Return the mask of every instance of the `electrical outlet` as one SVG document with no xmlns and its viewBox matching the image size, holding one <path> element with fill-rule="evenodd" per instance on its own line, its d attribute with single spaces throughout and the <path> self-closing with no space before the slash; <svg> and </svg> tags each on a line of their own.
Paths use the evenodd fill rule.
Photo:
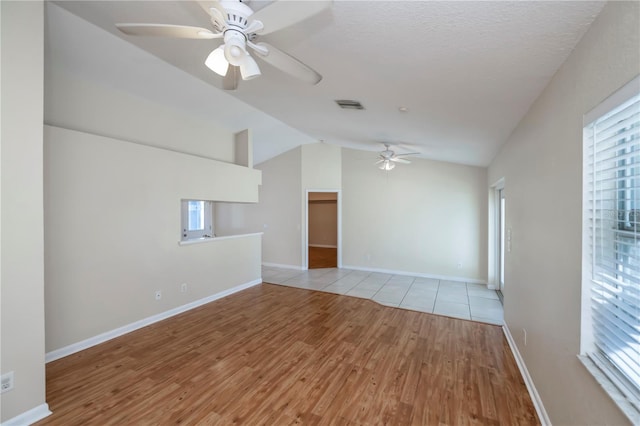
<svg viewBox="0 0 640 426">
<path fill-rule="evenodd" d="M 14 372 L 12 371 L 1 376 L 0 379 L 0 393 L 3 393 L 12 390 L 14 387 Z"/>
<path fill-rule="evenodd" d="M 458 262 L 456 266 L 458 268 L 456 269 L 461 269 L 462 267 L 462 262 Z"/>
<path fill-rule="evenodd" d="M 160 300 L 162 297 L 162 292 L 161 290 L 157 290 L 155 293 L 155 300 Z"/>
<path fill-rule="evenodd" d="M 523 328 L 523 341 L 525 347 L 527 344 L 527 333 L 526 329 Z"/>
<path fill-rule="evenodd" d="M 182 283 L 181 286 L 180 290 L 183 294 L 184 293 L 188 291 L 188 284 L 186 283 Z"/>
</svg>

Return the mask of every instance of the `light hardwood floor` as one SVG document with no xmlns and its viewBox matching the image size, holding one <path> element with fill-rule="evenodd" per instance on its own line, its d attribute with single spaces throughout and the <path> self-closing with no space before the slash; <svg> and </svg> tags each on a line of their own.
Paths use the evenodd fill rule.
<svg viewBox="0 0 640 426">
<path fill-rule="evenodd" d="M 308 247 L 308 269 L 327 268 L 333 268 L 337 267 L 337 248 Z"/>
<path fill-rule="evenodd" d="M 47 364 L 47 401 L 53 413 L 37 425 L 110 425 L 229 424 L 266 425 L 306 424 L 375 425 L 520 425 L 539 424 L 532 403 L 500 327 L 383 306 L 369 300 L 267 284 L 262 284 L 59 360 Z"/>
</svg>

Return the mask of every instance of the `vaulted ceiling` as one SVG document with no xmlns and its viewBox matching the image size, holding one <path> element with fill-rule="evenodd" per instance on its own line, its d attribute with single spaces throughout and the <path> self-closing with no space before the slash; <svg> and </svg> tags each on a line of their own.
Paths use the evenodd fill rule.
<svg viewBox="0 0 640 426">
<path fill-rule="evenodd" d="M 198 4 L 185 1 L 60 1 L 55 4 L 104 30 L 101 36 L 86 37 L 87 25 L 69 19 L 59 10 L 48 9 L 49 42 L 57 61 L 82 72 L 97 74 L 117 85 L 133 85 L 142 96 L 154 97 L 208 115 L 212 104 L 225 106 L 216 117 L 232 127 L 256 127 L 255 162 L 261 162 L 299 144 L 317 141 L 371 151 L 382 149 L 382 141 L 400 145 L 396 150 L 420 151 L 420 157 L 486 167 L 601 10 L 605 2 L 559 1 L 336 1 L 331 7 L 306 20 L 262 38 L 309 65 L 324 77 L 317 86 L 301 82 L 257 59 L 263 75 L 240 83 L 236 91 L 222 91 L 222 78 L 205 67 L 204 60 L 221 40 L 192 40 L 126 36 L 117 30 L 114 24 L 124 22 L 180 24 L 211 28 L 208 16 Z M 336 99 L 360 100 L 365 110 L 342 110 L 335 104 Z M 150 59 L 148 53 L 166 62 L 167 80 L 159 81 L 158 62 Z M 255 10 L 270 6 L 268 2 L 246 2 Z M 114 36 L 140 48 L 125 48 Z M 123 66 L 129 73 L 117 72 Z M 185 72 L 176 73 L 174 67 Z"/>
</svg>

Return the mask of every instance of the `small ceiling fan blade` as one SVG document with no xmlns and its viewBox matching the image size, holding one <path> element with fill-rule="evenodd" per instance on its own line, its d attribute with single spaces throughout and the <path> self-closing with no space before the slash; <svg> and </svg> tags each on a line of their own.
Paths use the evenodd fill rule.
<svg viewBox="0 0 640 426">
<path fill-rule="evenodd" d="M 201 0 L 197 1 L 198 5 L 208 14 L 213 17 L 215 12 L 212 12 L 211 8 L 218 10 L 222 15 L 224 17 L 226 13 L 225 9 L 222 6 L 218 1 L 214 0 Z"/>
<path fill-rule="evenodd" d="M 314 15 L 331 6 L 333 0 L 299 1 L 294 1 L 282 0 L 274 2 L 253 14 L 251 18 L 262 21 L 265 27 L 261 34 L 268 34 L 302 21 Z"/>
<path fill-rule="evenodd" d="M 391 161 L 403 164 L 409 164 L 412 163 L 408 160 L 406 160 L 401 158 L 395 157 L 390 158 Z"/>
<path fill-rule="evenodd" d="M 401 158 L 403 157 L 413 155 L 418 155 L 421 153 L 417 152 L 411 152 L 407 153 L 398 154 L 395 156 Z"/>
<path fill-rule="evenodd" d="M 384 159 L 380 159 L 374 163 L 372 164 L 376 165 L 381 163 L 385 161 Z"/>
<path fill-rule="evenodd" d="M 244 31 L 246 33 L 244 34 L 249 34 L 261 32 L 263 30 L 264 26 L 262 22 L 258 20 L 252 20 Z"/>
<path fill-rule="evenodd" d="M 206 28 L 187 26 L 164 24 L 125 23 L 120 23 L 115 25 L 120 31 L 128 35 L 139 36 L 149 36 L 194 39 L 211 39 L 224 37 L 222 33 L 214 33 Z"/>
<path fill-rule="evenodd" d="M 256 55 L 263 60 L 273 66 L 301 80 L 314 85 L 318 83 L 322 80 L 322 76 L 314 70 L 297 59 L 274 47 L 266 43 L 261 42 L 256 45 L 261 49 L 255 49 Z M 262 49 L 267 49 L 267 53 L 266 55 Z"/>
<path fill-rule="evenodd" d="M 223 79 L 223 89 L 231 91 L 237 89 L 239 77 L 239 68 L 235 66 L 230 65 L 228 69 L 227 73 Z"/>
</svg>

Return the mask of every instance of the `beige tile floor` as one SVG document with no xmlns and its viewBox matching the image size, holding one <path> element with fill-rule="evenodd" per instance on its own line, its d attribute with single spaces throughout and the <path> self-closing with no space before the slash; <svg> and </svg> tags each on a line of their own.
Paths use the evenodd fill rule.
<svg viewBox="0 0 640 426">
<path fill-rule="evenodd" d="M 501 325 L 503 324 L 503 308 L 496 292 L 487 288 L 486 285 L 408 276 L 334 268 L 318 269 L 303 271 L 263 266 L 262 277 L 264 282 L 294 287 L 328 292 L 369 299 L 388 306 Z"/>
</svg>

